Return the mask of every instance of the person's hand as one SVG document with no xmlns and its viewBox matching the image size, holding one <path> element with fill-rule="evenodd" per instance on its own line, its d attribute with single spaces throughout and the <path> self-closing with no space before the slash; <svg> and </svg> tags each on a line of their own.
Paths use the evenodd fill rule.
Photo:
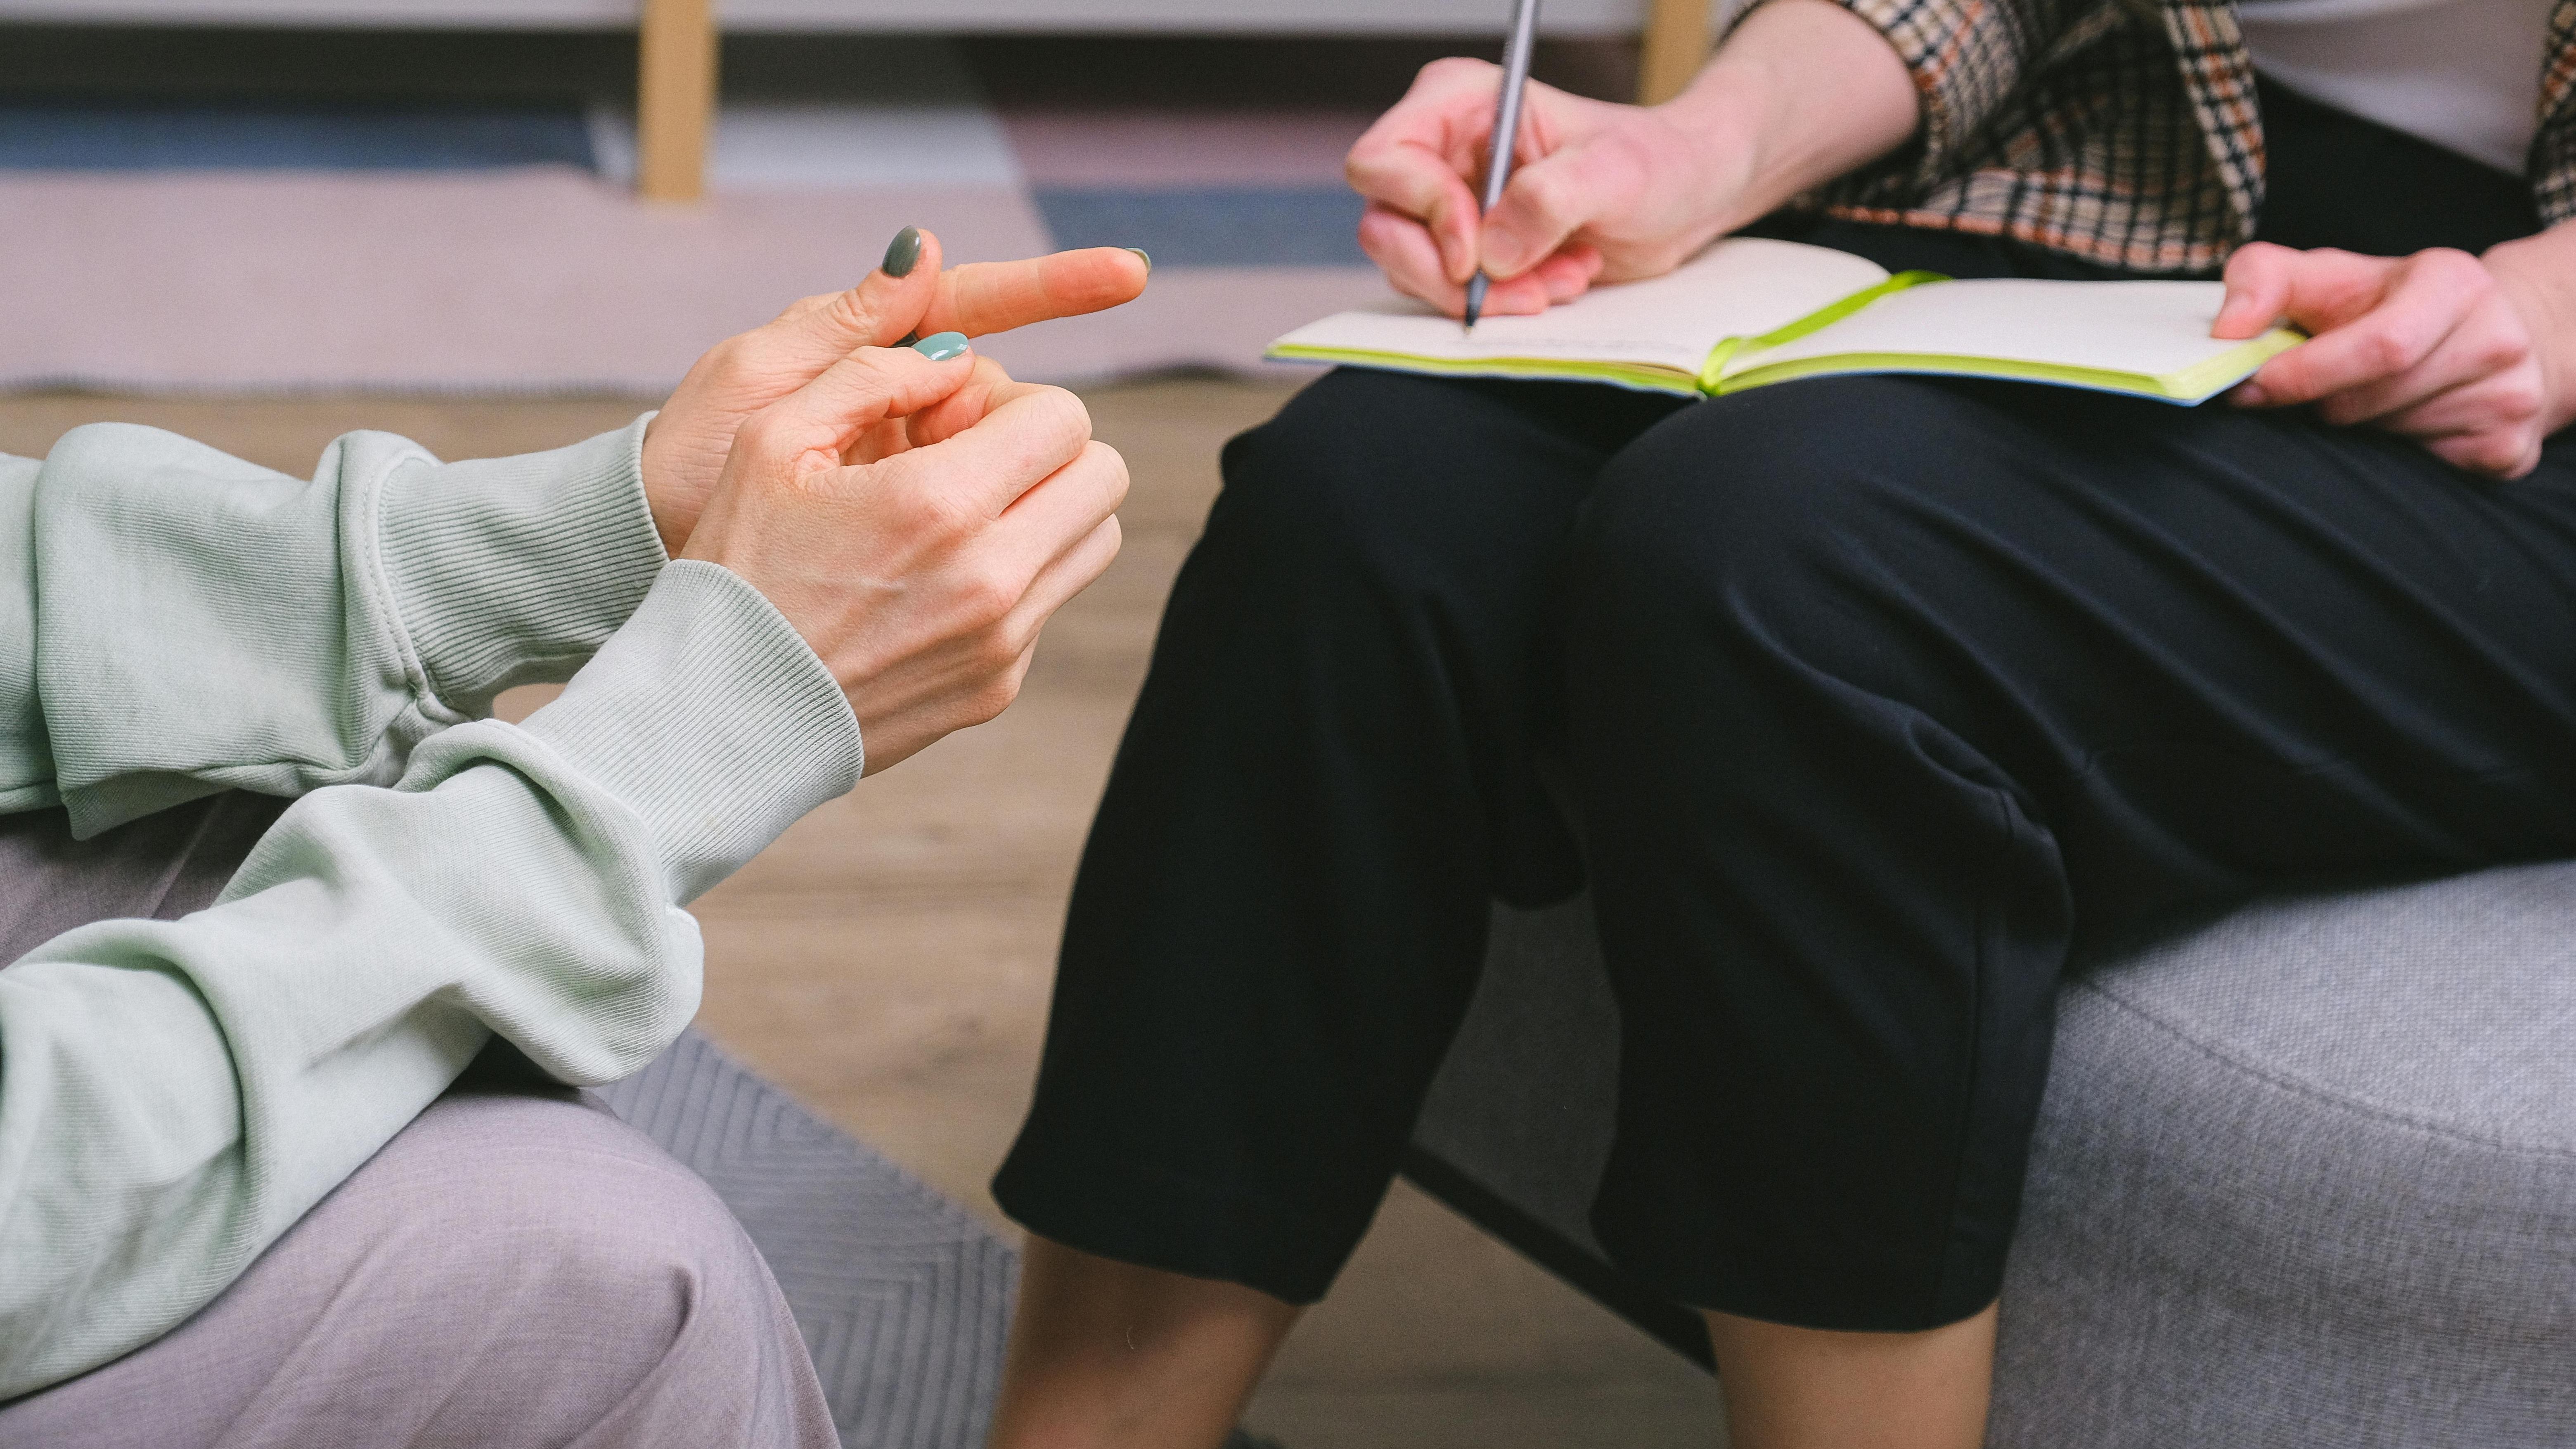
<svg viewBox="0 0 2576 1449">
<path fill-rule="evenodd" d="M 654 522 L 669 555 L 681 555 L 744 419 L 810 382 L 858 348 L 891 346 L 910 337 L 952 331 L 974 336 L 1116 306 L 1142 293 L 1151 265 L 1141 253 L 1119 248 L 1093 248 L 1004 263 L 970 264 L 943 271 L 937 237 L 909 226 L 898 234 L 881 267 L 852 290 L 802 299 L 769 324 L 724 341 L 699 358 L 648 429 L 643 448 L 643 482 Z"/>
<path fill-rule="evenodd" d="M 1624 280 L 1668 271 L 1714 237 L 1723 221 L 1709 201 L 1741 186 L 1741 178 L 1663 111 L 1587 100 L 1533 80 L 1526 88 L 1513 174 L 1493 215 L 1478 214 L 1502 70 L 1489 62 L 1452 57 L 1426 66 L 1404 98 L 1361 137 L 1347 157 L 1346 177 L 1369 203 L 1359 228 L 1360 245 L 1397 289 L 1459 316 L 1466 283 L 1481 263 L 1492 282 L 1484 308 L 1490 314 L 1535 313 L 1580 295 L 1596 280 Z"/>
<path fill-rule="evenodd" d="M 1349 182 L 1369 203 L 1359 228 L 1361 246 L 1397 289 L 1458 316 L 1466 284 L 1481 264 L 1489 277 L 1488 314 L 1533 313 L 1580 295 L 1596 281 L 1629 281 L 1667 272 L 1724 232 L 1746 225 L 1793 196 L 1903 144 L 1918 123 L 1919 95 L 1898 54 L 1870 24 L 1831 0 L 1774 0 L 1753 10 L 1690 89 L 1666 105 L 1649 108 L 1587 100 L 1532 80 L 1525 91 L 1513 173 L 1492 215 L 1478 214 L 1502 70 L 1481 60 L 1447 59 L 1426 66 L 1404 98 L 1358 140 L 1345 163 Z"/>
<path fill-rule="evenodd" d="M 1107 567 L 1121 543 L 1116 510 L 1128 488 L 1124 460 L 1091 437 L 1087 410 L 1068 391 L 1019 383 L 971 353 L 936 361 L 911 348 L 862 348 L 820 370 L 819 376 L 744 420 L 685 551 L 738 573 L 778 607 L 839 681 L 857 715 L 871 775 L 948 733 L 995 717 L 1015 696 L 1045 619 Z"/>
<path fill-rule="evenodd" d="M 2252 337 L 2282 319 L 2311 333 L 2310 339 L 2272 359 L 2228 396 L 2239 407 L 2314 405 L 2317 415 L 2334 425 L 2372 425 L 2414 440 L 2457 467 L 2502 478 L 2520 477 L 2536 467 L 2543 439 L 2568 418 L 2540 344 L 2546 299 L 2534 290 L 2566 282 L 2530 275 L 2503 247 L 2484 261 L 2466 252 L 2439 248 L 2395 259 L 2253 243 L 2236 252 L 2225 269 L 2226 298 L 2212 328 L 2213 337 Z"/>
</svg>

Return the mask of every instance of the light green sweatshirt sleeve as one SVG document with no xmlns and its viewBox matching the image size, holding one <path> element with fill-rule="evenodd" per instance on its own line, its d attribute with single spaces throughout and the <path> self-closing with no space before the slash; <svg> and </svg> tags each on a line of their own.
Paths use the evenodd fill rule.
<svg viewBox="0 0 2576 1449">
<path fill-rule="evenodd" d="M 0 674 L 0 811 L 62 802 L 80 837 L 229 786 L 288 796 L 337 783 L 391 783 L 414 748 L 435 731 L 488 712 L 492 696 L 515 683 L 566 679 L 635 608 L 664 559 L 640 487 L 641 420 L 629 428 L 546 454 L 445 464 L 400 437 L 356 432 L 333 442 L 311 480 L 274 473 L 157 429 L 104 423 L 68 432 L 41 466 L 0 465 L 0 590 L 9 657 Z"/>
<path fill-rule="evenodd" d="M 688 561 L 646 571 L 650 592 L 615 609 L 586 592 L 628 575 L 562 542 L 591 461 L 624 484 L 590 496 L 637 509 L 629 438 L 455 475 L 395 439 L 345 439 L 316 482 L 295 485 L 156 435 L 121 430 L 33 468 L 0 462 L 0 539 L 32 544 L 0 562 L 0 724 L 22 806 L 57 792 L 89 830 L 227 783 L 305 793 L 260 843 L 215 906 L 177 922 L 107 921 L 58 937 L 0 973 L 0 1400 L 62 1380 L 148 1342 L 184 1319 L 438 1095 L 495 1031 L 568 1083 L 609 1081 L 649 1062 L 695 1011 L 699 936 L 681 905 L 740 865 L 798 816 L 855 783 L 863 763 L 856 724 L 829 673 L 759 593 L 721 567 Z M 463 719 L 505 683 L 562 670 L 597 647 L 561 697 L 519 726 Z M 101 456 L 170 465 L 162 495 L 145 469 L 120 499 Z M 179 496 L 196 487 L 265 497 L 266 508 Z"/>
<path fill-rule="evenodd" d="M 219 1293 L 256 1254 L 417 1114 L 497 1031 L 561 1081 L 590 1084 L 625 1076 L 658 1055 L 696 1010 L 700 937 L 681 904 L 734 870 L 804 812 L 853 786 L 862 766 L 858 731 L 837 685 L 787 622 L 741 579 L 710 563 L 670 564 L 634 616 L 550 705 L 518 727 L 489 720 L 450 728 L 419 744 L 393 787 L 333 786 L 305 795 L 262 840 L 214 907 L 177 922 L 107 921 L 61 936 L 0 973 L 0 1399 L 56 1382 L 152 1340 Z"/>
</svg>

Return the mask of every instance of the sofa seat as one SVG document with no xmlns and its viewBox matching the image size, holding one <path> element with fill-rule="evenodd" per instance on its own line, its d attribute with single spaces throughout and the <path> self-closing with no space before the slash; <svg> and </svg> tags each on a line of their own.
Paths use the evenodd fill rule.
<svg viewBox="0 0 2576 1449">
<path fill-rule="evenodd" d="M 2264 901 L 2080 970 L 2061 994 L 2056 1053 L 2004 1292 L 1993 1428 L 1994 1449 L 2167 1449 L 2174 1445 L 2509 1448 L 2576 1445 L 2576 863 L 2498 869 L 2448 880 Z M 1617 1026 L 1583 901 L 1543 913 L 1499 912 L 1489 973 L 1416 1132 L 1415 1178 L 1681 1349 L 1706 1358 L 1690 1316 L 1625 1282 L 1601 1255 L 1584 1218 L 1607 1144 Z"/>
</svg>

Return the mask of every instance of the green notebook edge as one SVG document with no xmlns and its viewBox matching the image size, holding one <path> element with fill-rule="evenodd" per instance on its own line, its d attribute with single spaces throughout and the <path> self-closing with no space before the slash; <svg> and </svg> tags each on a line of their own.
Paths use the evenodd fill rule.
<svg viewBox="0 0 2576 1449">
<path fill-rule="evenodd" d="M 2251 374 L 2265 362 L 2307 339 L 2300 332 L 2277 328 L 2179 372 L 2161 375 L 1961 354 L 1917 353 L 1850 353 L 1749 368 L 1723 380 L 1715 396 L 1815 376 L 1889 374 L 1951 376 L 2040 383 L 2137 396 L 2187 406 L 2197 405 Z"/>
</svg>

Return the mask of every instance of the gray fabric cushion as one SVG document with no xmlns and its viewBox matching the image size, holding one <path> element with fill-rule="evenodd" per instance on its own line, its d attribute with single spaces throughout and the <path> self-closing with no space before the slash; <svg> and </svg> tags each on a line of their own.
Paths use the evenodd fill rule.
<svg viewBox="0 0 2576 1449">
<path fill-rule="evenodd" d="M 2084 972 L 2063 992 L 2056 1058 L 2006 1286 L 1992 1445 L 1999 1449 L 2170 1449 L 2170 1445 L 2555 1447 L 2576 1443 L 2576 863 L 2498 870 L 2441 882 L 2266 902 Z M 1499 914 L 1487 976 L 1426 1109 L 1415 1146 L 1501 1199 L 1557 1239 L 1556 1247 L 1598 1260 L 1585 1215 L 1607 1141 L 1617 1034 L 1586 904 Z"/>
<path fill-rule="evenodd" d="M 2576 1443 L 2576 865 L 2544 865 L 2362 893 L 2269 902 L 2087 975 L 2063 993 L 2056 1059 L 2006 1289 L 1993 1444 L 2017 1449 L 2178 1444 L 2543 1446 Z"/>
</svg>

